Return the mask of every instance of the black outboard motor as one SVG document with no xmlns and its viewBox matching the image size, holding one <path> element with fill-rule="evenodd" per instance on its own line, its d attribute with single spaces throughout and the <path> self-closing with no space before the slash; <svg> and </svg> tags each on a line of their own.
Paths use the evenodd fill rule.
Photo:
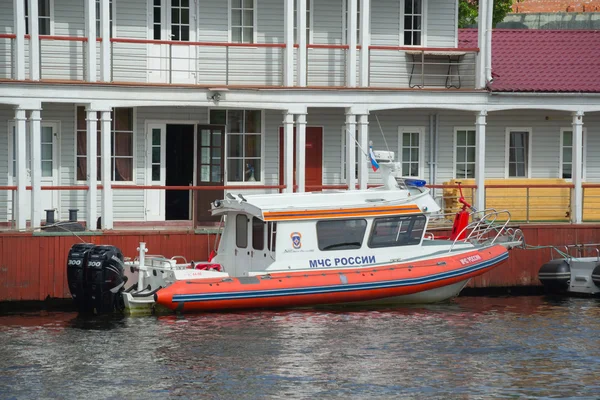
<svg viewBox="0 0 600 400">
<path fill-rule="evenodd" d="M 67 267 L 67 274 L 68 284 L 71 294 L 76 306 L 80 312 L 85 312 L 85 294 L 84 281 L 85 277 L 84 272 L 84 265 L 87 261 L 88 252 L 96 245 L 89 243 L 80 243 L 72 246 L 68 254 Z"/>
<path fill-rule="evenodd" d="M 538 278 L 548 292 L 555 293 L 565 293 L 569 287 L 571 278 L 571 273 L 569 263 L 564 259 L 555 259 L 543 265 L 538 272 Z"/>
<path fill-rule="evenodd" d="M 118 247 L 110 246 L 96 246 L 92 244 L 76 244 L 71 248 L 68 261 L 68 273 L 69 287 L 76 304 L 80 312 L 101 314 L 123 309 L 123 302 L 121 294 L 125 283 L 123 255 Z M 69 267 L 72 272 L 69 274 Z"/>
<path fill-rule="evenodd" d="M 600 288 L 600 264 L 598 264 L 593 271 L 591 277 L 594 284 L 599 288 Z"/>
</svg>

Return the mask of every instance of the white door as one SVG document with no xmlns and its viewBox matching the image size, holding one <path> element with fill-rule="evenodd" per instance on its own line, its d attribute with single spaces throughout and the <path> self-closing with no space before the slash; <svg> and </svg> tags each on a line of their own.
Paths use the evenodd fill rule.
<svg viewBox="0 0 600 400">
<path fill-rule="evenodd" d="M 249 271 L 251 270 L 252 232 L 251 220 L 244 214 L 237 214 L 235 217 L 235 249 L 234 251 L 235 275 L 240 276 L 247 276 Z"/>
<path fill-rule="evenodd" d="M 196 51 L 195 47 L 187 45 L 187 42 L 196 40 L 195 10 L 196 6 L 196 0 L 150 0 L 150 6 L 152 11 L 149 16 L 150 21 L 149 40 L 155 40 L 170 41 L 174 44 L 149 44 L 148 49 L 148 81 L 163 83 L 196 83 Z"/>
<path fill-rule="evenodd" d="M 146 129 L 147 135 L 147 152 L 146 185 L 165 186 L 166 182 L 166 167 L 165 163 L 166 149 L 166 124 L 148 124 Z M 165 221 L 165 190 L 146 190 L 146 220 L 151 221 Z"/>
<path fill-rule="evenodd" d="M 40 141 L 41 151 L 41 186 L 54 186 L 58 185 L 58 123 L 52 123 L 42 122 L 41 127 Z M 16 129 L 14 123 L 11 123 L 9 141 L 9 158 L 11 161 L 9 165 L 9 185 L 17 185 L 16 174 Z M 54 190 L 41 190 L 41 204 L 42 210 L 52 209 L 56 210 L 55 216 L 57 220 L 60 213 L 59 206 L 59 192 Z M 26 147 L 27 159 L 26 163 L 27 169 L 27 186 L 31 185 L 31 156 L 29 123 L 27 126 Z M 27 191 L 26 200 L 26 206 L 25 215 L 28 220 L 31 216 L 31 191 Z M 8 201 L 8 215 L 13 215 L 13 201 Z M 45 212 L 43 212 L 41 217 L 45 219 Z"/>
</svg>

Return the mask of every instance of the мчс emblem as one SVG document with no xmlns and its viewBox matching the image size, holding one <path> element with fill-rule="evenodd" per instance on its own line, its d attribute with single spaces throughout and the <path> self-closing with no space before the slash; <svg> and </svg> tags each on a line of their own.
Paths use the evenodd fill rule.
<svg viewBox="0 0 600 400">
<path fill-rule="evenodd" d="M 294 249 L 300 249 L 302 245 L 301 243 L 301 239 L 302 235 L 298 232 L 292 232 L 290 236 L 292 240 L 292 244 Z"/>
</svg>

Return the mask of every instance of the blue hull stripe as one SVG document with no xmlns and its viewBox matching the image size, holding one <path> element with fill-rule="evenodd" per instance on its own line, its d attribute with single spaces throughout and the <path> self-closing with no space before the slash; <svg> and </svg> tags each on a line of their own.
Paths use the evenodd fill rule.
<svg viewBox="0 0 600 400">
<path fill-rule="evenodd" d="M 235 292 L 206 293 L 202 294 L 175 294 L 172 298 L 172 303 L 196 302 L 218 300 L 228 300 L 271 297 L 277 297 L 294 295 L 321 294 L 380 289 L 411 286 L 424 284 L 462 276 L 494 265 L 508 258 L 508 252 L 487 261 L 456 270 L 429 276 L 397 280 L 366 283 L 348 284 L 295 288 L 277 289 Z"/>
</svg>

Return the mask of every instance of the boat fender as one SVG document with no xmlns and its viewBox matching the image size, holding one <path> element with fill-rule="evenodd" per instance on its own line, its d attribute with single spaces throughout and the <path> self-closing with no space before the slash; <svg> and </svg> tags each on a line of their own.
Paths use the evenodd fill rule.
<svg viewBox="0 0 600 400">
<path fill-rule="evenodd" d="M 600 262 L 595 268 L 592 273 L 591 277 L 594 284 L 599 288 L 600 288 Z"/>
<path fill-rule="evenodd" d="M 567 260 L 563 259 L 555 259 L 544 264 L 538 271 L 538 278 L 546 290 L 550 292 L 559 293 L 566 291 L 570 285 L 571 275 L 570 266 Z"/>
</svg>

